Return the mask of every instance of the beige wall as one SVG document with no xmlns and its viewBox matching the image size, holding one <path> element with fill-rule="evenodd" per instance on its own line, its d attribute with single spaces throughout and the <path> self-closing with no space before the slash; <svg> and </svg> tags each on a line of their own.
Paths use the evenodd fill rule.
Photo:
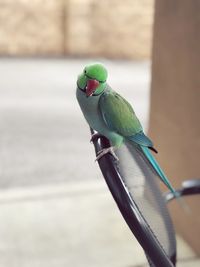
<svg viewBox="0 0 200 267">
<path fill-rule="evenodd" d="M 200 148 L 200 126 L 199 122 L 200 110 L 200 73 L 199 69 L 200 63 L 200 15 L 199 17 L 200 4 L 200 0 L 156 0 L 153 51 L 152 76 L 151 104 L 150 121 L 150 134 L 155 145 L 159 152 L 158 159 L 175 188 L 180 187 L 182 181 L 188 179 L 200 178 L 200 166 L 199 162 Z M 197 253 L 200 254 L 200 224 L 199 201 L 199 196 L 184 198 L 190 208 L 190 213 L 185 212 L 175 201 L 169 205 L 176 228 L 181 235 L 186 239 Z"/>
<path fill-rule="evenodd" d="M 112 58 L 119 58 L 142 59 L 150 57 L 152 33 L 153 13 L 153 4 L 154 0 L 100 0 L 35 0 L 31 1 L 27 0 L 0 0 L 0 55 L 63 55 L 86 56 L 106 56 Z"/>
<path fill-rule="evenodd" d="M 31 1 L 25 0 L 0 0 L 0 55 L 30 55 L 51 54 L 56 55 L 63 52 L 63 44 L 64 40 L 63 31 L 63 12 L 61 4 L 61 1 L 53 0 L 35 0 Z"/>
</svg>

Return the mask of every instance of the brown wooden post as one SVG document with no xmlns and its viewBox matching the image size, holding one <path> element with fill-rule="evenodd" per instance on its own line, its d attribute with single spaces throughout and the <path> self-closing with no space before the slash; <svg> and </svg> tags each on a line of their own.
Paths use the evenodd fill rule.
<svg viewBox="0 0 200 267">
<path fill-rule="evenodd" d="M 156 0 L 155 7 L 154 36 L 153 42 L 151 99 L 150 122 L 150 136 L 154 142 L 155 146 L 159 151 L 158 160 L 175 187 L 179 187 L 184 179 L 200 178 L 200 0 Z M 197 253 L 200 253 L 200 197 L 188 197 L 186 200 L 191 208 L 191 213 L 187 214 L 175 203 L 169 205 L 175 225 L 176 229 L 189 243 Z"/>
</svg>

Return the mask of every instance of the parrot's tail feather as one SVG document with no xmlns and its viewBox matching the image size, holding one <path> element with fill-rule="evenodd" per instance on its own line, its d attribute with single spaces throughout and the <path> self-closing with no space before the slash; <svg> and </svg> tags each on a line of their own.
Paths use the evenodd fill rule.
<svg viewBox="0 0 200 267">
<path fill-rule="evenodd" d="M 172 186 L 168 179 L 164 173 L 155 159 L 151 153 L 148 147 L 140 145 L 140 147 L 143 153 L 151 165 L 158 175 L 159 177 L 165 185 L 166 185 L 176 198 L 179 197 L 179 196 L 175 190 Z"/>
<path fill-rule="evenodd" d="M 172 193 L 178 202 L 180 206 L 184 209 L 185 212 L 189 214 L 190 210 L 190 209 L 187 204 L 184 200 L 180 195 L 180 193 L 175 190 L 172 186 L 170 182 L 164 173 L 155 159 L 149 150 L 149 148 L 144 146 L 139 145 L 141 146 L 140 147 L 145 156 L 148 160 L 152 166 L 154 170 L 155 170 L 159 177 Z"/>
<path fill-rule="evenodd" d="M 149 149 L 156 153 L 158 153 L 158 151 L 153 147 L 148 147 Z"/>
<path fill-rule="evenodd" d="M 177 202 L 184 211 L 188 214 L 190 213 L 190 208 L 182 197 L 179 191 L 176 191 L 171 184 L 167 177 L 164 173 L 156 160 L 151 153 L 150 148 L 147 146 L 142 145 L 134 142 L 134 140 L 131 140 L 130 144 L 137 150 L 141 153 L 142 153 L 142 157 L 143 159 L 149 167 L 154 173 L 167 187 L 173 195 Z"/>
</svg>

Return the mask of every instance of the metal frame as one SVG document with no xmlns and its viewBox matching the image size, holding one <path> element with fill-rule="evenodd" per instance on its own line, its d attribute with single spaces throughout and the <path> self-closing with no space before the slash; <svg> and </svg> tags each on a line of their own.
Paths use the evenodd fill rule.
<svg viewBox="0 0 200 267">
<path fill-rule="evenodd" d="M 150 260 L 155 266 L 170 267 L 175 266 L 171 261 L 175 262 L 176 255 L 174 255 L 173 259 L 169 259 L 167 255 L 160 245 L 158 241 L 145 220 L 142 215 L 139 211 L 137 205 L 135 204 L 126 188 L 122 179 L 116 167 L 115 162 L 110 154 L 107 154 L 98 160 L 98 162 L 101 170 L 109 189 L 121 212 L 130 229 L 144 250 Z M 108 141 L 105 137 L 99 137 L 98 140 L 93 141 L 95 148 L 96 153 L 104 148 L 111 146 Z"/>
<path fill-rule="evenodd" d="M 189 196 L 193 195 L 200 194 L 200 179 L 190 179 L 192 180 L 187 180 L 182 183 L 182 188 L 176 190 L 179 194 L 181 196 Z M 163 195 L 163 198 L 164 196 L 166 202 L 168 202 L 174 199 L 175 198 L 173 194 L 170 192 L 168 192 Z"/>
<path fill-rule="evenodd" d="M 148 225 L 148 223 L 143 217 L 136 204 L 130 195 L 128 191 L 118 170 L 112 155 L 107 154 L 98 160 L 99 165 L 108 187 L 121 213 L 129 227 L 132 232 L 144 250 L 151 265 L 161 267 L 172 267 L 176 265 L 176 254 L 169 258 L 162 247 L 154 234 Z M 179 190 L 180 195 L 188 195 L 200 193 L 200 180 L 191 180 L 183 183 L 183 188 Z M 97 154 L 101 150 L 110 146 L 109 140 L 102 136 L 98 136 L 98 138 L 94 138 L 93 141 L 96 153 Z M 168 193 L 163 196 L 167 202 L 173 199 L 173 195 L 170 193 Z M 94 132 L 91 128 L 91 133 L 94 134 Z"/>
</svg>

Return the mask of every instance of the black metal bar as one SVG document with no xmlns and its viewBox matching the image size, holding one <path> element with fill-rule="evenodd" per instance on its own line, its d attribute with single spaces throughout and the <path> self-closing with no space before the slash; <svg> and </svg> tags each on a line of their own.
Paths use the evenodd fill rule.
<svg viewBox="0 0 200 267">
<path fill-rule="evenodd" d="M 200 194 L 200 179 L 194 179 L 190 180 L 187 180 L 182 183 L 182 188 L 176 190 L 180 196 L 189 196 L 197 194 Z M 166 192 L 168 193 L 164 193 L 164 197 L 166 202 L 168 202 L 174 199 L 176 197 L 170 192 Z"/>
<path fill-rule="evenodd" d="M 154 265 L 154 266 L 171 267 L 175 266 L 171 261 L 165 252 L 160 245 L 156 237 L 153 233 L 134 202 L 125 186 L 123 181 L 116 167 L 116 165 L 112 155 L 107 154 L 98 160 L 99 165 L 109 189 L 121 212 L 130 229 Z M 109 141 L 104 137 L 100 137 L 98 140 L 94 139 L 93 141 L 95 148 L 96 153 L 104 148 L 110 146 Z M 95 133 L 91 129 L 92 134 Z"/>
</svg>

